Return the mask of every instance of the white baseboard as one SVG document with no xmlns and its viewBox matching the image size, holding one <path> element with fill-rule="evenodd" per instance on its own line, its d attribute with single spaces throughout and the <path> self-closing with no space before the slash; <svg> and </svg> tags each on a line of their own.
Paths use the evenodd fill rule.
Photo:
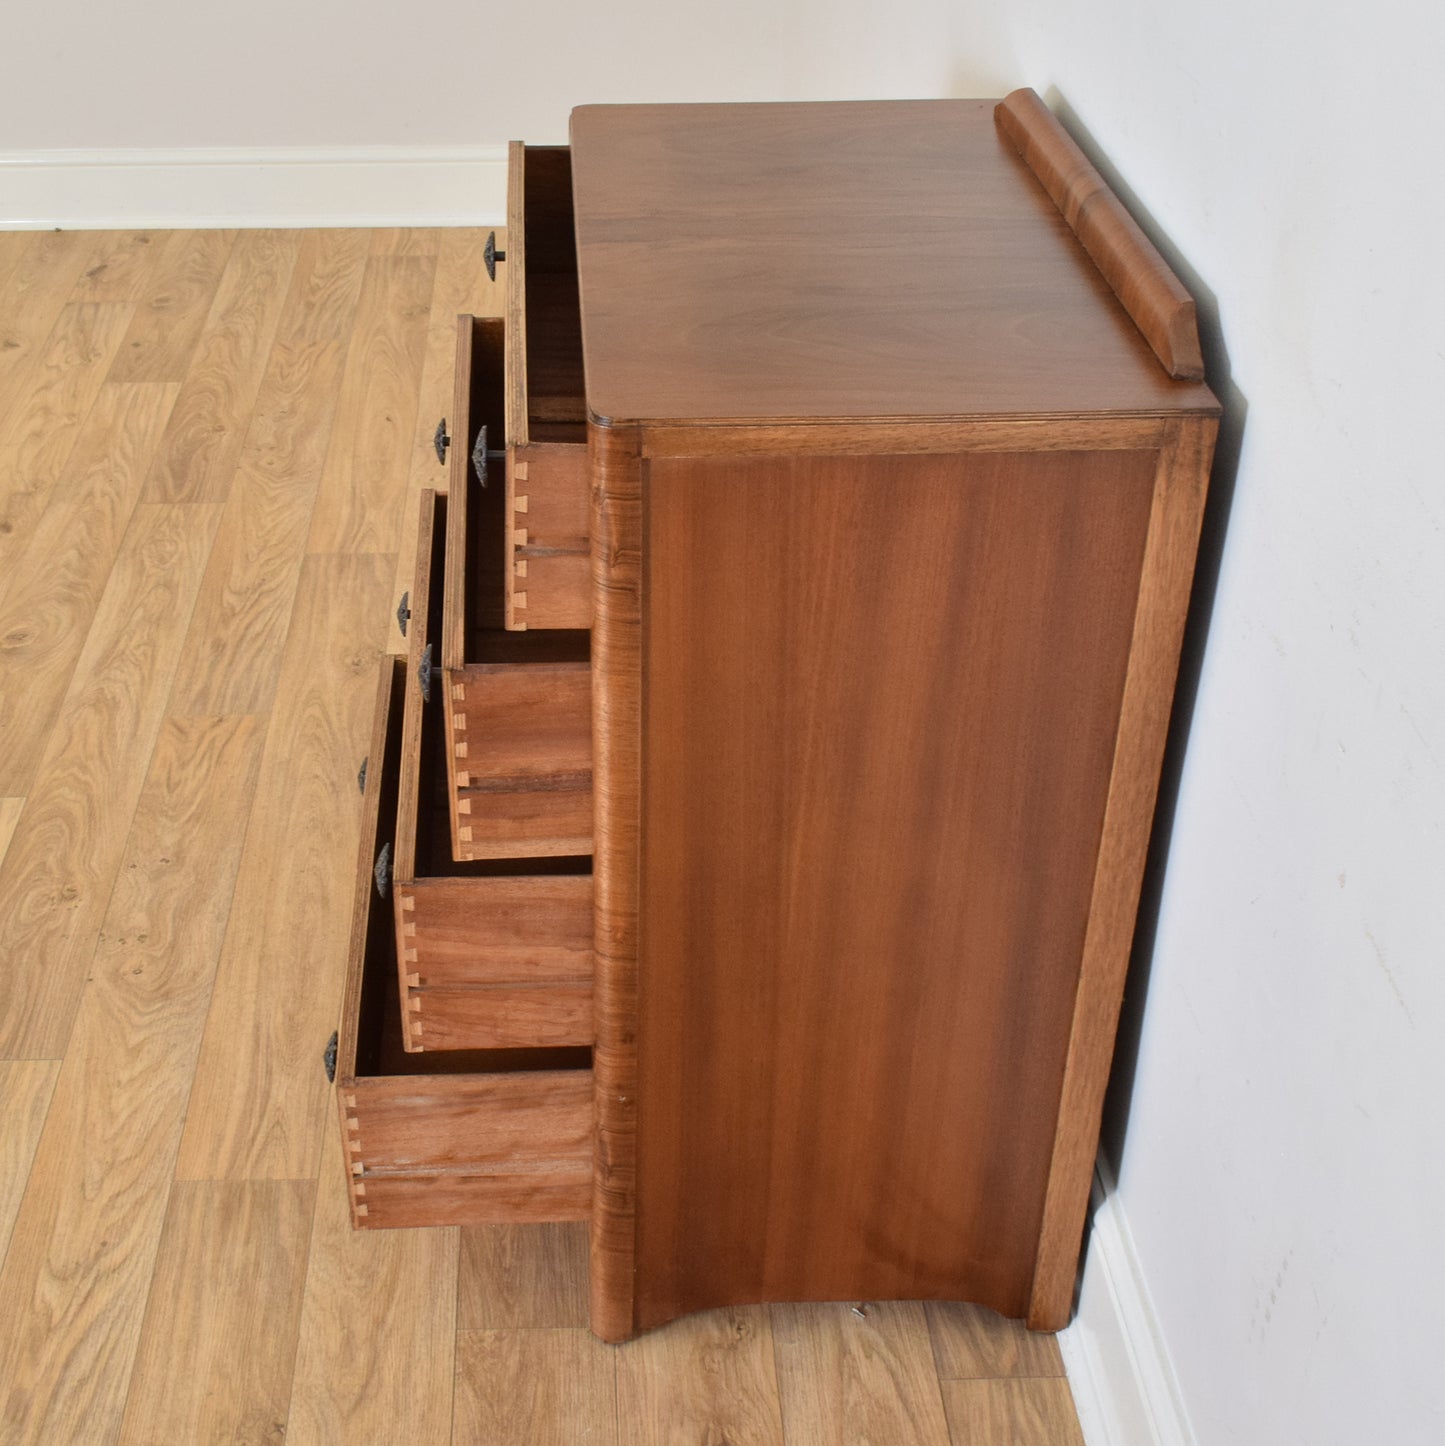
<svg viewBox="0 0 1445 1446">
<path fill-rule="evenodd" d="M 1086 1446 L 1195 1446 L 1168 1352 L 1146 1287 L 1134 1243 L 1105 1162 L 1101 1159 L 1095 1181 L 1090 1241 L 1085 1264 L 1079 1308 L 1074 1321 L 1058 1338 Z"/>
<path fill-rule="evenodd" d="M 506 219 L 506 146 L 466 147 L 374 147 L 0 152 L 0 228 L 17 229 L 501 225 Z"/>
</svg>

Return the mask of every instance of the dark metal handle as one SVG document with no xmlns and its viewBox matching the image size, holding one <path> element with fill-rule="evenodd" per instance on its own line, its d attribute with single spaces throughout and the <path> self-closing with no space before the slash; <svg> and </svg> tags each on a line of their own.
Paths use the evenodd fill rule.
<svg viewBox="0 0 1445 1446">
<path fill-rule="evenodd" d="M 480 486 L 485 489 L 487 485 L 487 465 L 489 453 L 487 446 L 487 428 L 484 424 L 479 430 L 471 457 L 473 468 Z"/>
<path fill-rule="evenodd" d="M 364 796 L 366 787 L 369 760 L 369 756 L 363 759 L 357 775 L 357 783 L 359 792 Z"/>
<path fill-rule="evenodd" d="M 378 893 L 382 899 L 387 898 L 389 889 L 391 873 L 391 844 L 388 842 L 383 845 L 377 857 L 373 874 L 375 885 Z"/>
<path fill-rule="evenodd" d="M 428 643 L 423 650 L 417 669 L 417 677 L 423 703 L 429 703 L 433 670 L 432 665 L 432 644 Z"/>
<path fill-rule="evenodd" d="M 335 1083 L 339 1041 L 339 1032 L 333 1032 L 326 1045 L 323 1054 L 323 1062 L 328 1083 Z"/>
<path fill-rule="evenodd" d="M 433 443 L 437 458 L 439 463 L 444 465 L 446 461 L 446 452 L 451 440 L 447 430 L 446 418 L 444 416 L 438 423 L 434 433 Z"/>
<path fill-rule="evenodd" d="M 409 590 L 402 594 L 396 612 L 396 618 L 402 638 L 407 636 L 408 622 L 412 614 L 409 606 Z"/>
<path fill-rule="evenodd" d="M 495 231 L 491 231 L 488 236 L 484 250 L 484 259 L 490 280 L 495 281 L 496 277 L 496 263 L 505 261 L 506 257 L 505 252 L 496 249 L 496 238 Z"/>
</svg>

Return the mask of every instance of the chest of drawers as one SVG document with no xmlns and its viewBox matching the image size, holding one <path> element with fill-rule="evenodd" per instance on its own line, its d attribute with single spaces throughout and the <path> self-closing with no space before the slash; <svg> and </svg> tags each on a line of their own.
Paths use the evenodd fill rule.
<svg viewBox="0 0 1445 1446">
<path fill-rule="evenodd" d="M 512 148 L 505 324 L 462 321 L 449 496 L 425 499 L 410 659 L 382 676 L 338 1087 L 358 1225 L 589 1217 L 594 1331 L 615 1340 L 705 1306 L 766 1300 L 937 1298 L 974 1300 L 1051 1330 L 1067 1319 L 1216 426 L 1187 295 L 1034 95 L 1007 101 L 581 108 L 569 148 Z M 375 853 L 390 842 L 395 872 L 379 895 Z"/>
</svg>

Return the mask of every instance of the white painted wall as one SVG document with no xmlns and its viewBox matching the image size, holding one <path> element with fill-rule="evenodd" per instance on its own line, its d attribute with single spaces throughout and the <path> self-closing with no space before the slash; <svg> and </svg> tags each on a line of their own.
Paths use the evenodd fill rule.
<svg viewBox="0 0 1445 1446">
<path fill-rule="evenodd" d="M 1054 96 L 1127 180 L 1218 301 L 1236 419 L 1249 406 L 1169 860 L 1118 1193 L 1200 1446 L 1435 1445 L 1445 1437 L 1445 793 L 1445 467 L 1437 433 L 1445 410 L 1445 284 L 1438 253 L 1445 226 L 1445 135 L 1435 98 L 1445 21 L 1425 3 L 1164 6 L 1144 0 L 1033 0 L 1007 27 L 1017 77 Z"/>
<path fill-rule="evenodd" d="M 8 5 L 0 57 L 0 152 L 61 149 L 488 145 L 521 135 L 535 143 L 564 140 L 570 107 L 584 102 L 815 98 L 937 91 L 928 60 L 933 40 L 925 29 L 878 33 L 878 12 L 858 6 L 851 16 L 818 0 L 637 0 L 604 5 L 551 0 L 522 5 L 455 0 L 251 0 L 247 5 L 212 6 L 169 0 L 117 7 L 88 0 Z"/>
<path fill-rule="evenodd" d="M 10 8 L 0 60 L 0 151 L 107 147 L 456 146 L 562 138 L 568 109 L 580 101 L 1001 93 L 1031 83 L 1114 165 L 1219 304 L 1215 349 L 1241 445 L 1215 600 L 1181 784 L 1126 1134 L 1117 1108 L 1109 1127 L 1129 1230 L 1200 1446 L 1427 1446 L 1445 1439 L 1439 1357 L 1445 1334 L 1445 552 L 1445 474 L 1436 433 L 1445 404 L 1445 285 L 1436 253 L 1445 229 L 1445 132 L 1433 102 L 1445 23 L 1426 2 L 1159 5 L 1158 0 L 898 0 L 885 10 L 863 0 L 484 7 L 437 0 L 399 7 L 376 0 L 262 0 L 230 11 L 160 0 L 145 8 L 59 0 Z"/>
</svg>

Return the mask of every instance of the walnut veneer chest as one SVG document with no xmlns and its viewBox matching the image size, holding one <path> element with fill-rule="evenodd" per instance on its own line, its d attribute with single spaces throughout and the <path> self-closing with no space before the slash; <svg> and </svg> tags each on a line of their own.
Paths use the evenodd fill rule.
<svg viewBox="0 0 1445 1446">
<path fill-rule="evenodd" d="M 337 1086 L 358 1226 L 590 1218 L 593 1330 L 614 1341 L 700 1307 L 768 1300 L 938 1298 L 973 1300 L 1053 1330 L 1068 1314 L 1216 427 L 1188 296 L 1037 97 L 1024 90 L 1002 102 L 586 107 L 573 114 L 570 148 L 512 148 L 505 320 L 461 319 L 448 493 L 425 493 L 407 658 L 383 665 Z"/>
</svg>

